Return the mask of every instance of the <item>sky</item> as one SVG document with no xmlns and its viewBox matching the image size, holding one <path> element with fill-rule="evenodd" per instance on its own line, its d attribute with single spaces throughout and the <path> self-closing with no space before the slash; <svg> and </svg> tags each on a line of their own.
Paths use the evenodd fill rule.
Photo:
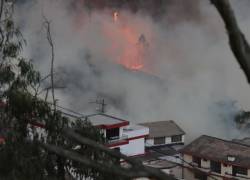
<svg viewBox="0 0 250 180">
<path fill-rule="evenodd" d="M 183 0 L 165 2 L 160 12 L 156 11 L 159 5 L 151 4 L 147 5 L 142 2 L 138 4 L 136 10 L 127 5 L 98 4 L 90 9 L 86 7 L 86 1 L 64 0 L 35 0 L 33 1 L 21 1 L 17 6 L 15 12 L 16 21 L 27 41 L 27 45 L 24 49 L 23 56 L 33 60 L 36 66 L 41 72 L 43 76 L 49 75 L 51 54 L 50 47 L 46 38 L 46 29 L 44 25 L 44 16 L 50 21 L 52 38 L 55 46 L 55 73 L 57 85 L 65 87 L 56 91 L 56 96 L 59 104 L 85 114 L 90 114 L 96 111 L 97 105 L 90 102 L 104 98 L 107 105 L 107 113 L 126 119 L 134 123 L 167 120 L 173 120 L 182 127 L 187 134 L 187 139 L 191 140 L 201 134 L 206 134 L 228 139 L 241 137 L 247 135 L 237 130 L 233 120 L 234 115 L 241 109 L 250 110 L 249 86 L 244 75 L 230 50 L 226 33 L 222 20 L 214 7 L 206 0 L 190 0 L 188 4 Z M 246 0 L 230 0 L 241 28 L 249 40 L 250 28 L 249 13 L 250 3 Z M 117 17 L 113 18 L 116 11 Z"/>
</svg>

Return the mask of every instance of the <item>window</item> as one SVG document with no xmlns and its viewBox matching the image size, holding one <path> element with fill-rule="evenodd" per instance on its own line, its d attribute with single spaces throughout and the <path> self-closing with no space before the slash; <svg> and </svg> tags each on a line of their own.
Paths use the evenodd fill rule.
<svg viewBox="0 0 250 180">
<path fill-rule="evenodd" d="M 194 156 L 193 155 L 192 160 L 193 162 L 197 164 L 198 167 L 201 167 L 201 158 Z"/>
<path fill-rule="evenodd" d="M 119 128 L 115 128 L 111 129 L 107 129 L 106 132 L 106 136 L 107 140 L 114 140 L 119 138 Z"/>
<path fill-rule="evenodd" d="M 237 176 L 237 174 L 242 175 L 248 175 L 248 169 L 246 168 L 235 166 L 234 165 L 232 170 L 233 172 L 233 176 Z"/>
<path fill-rule="evenodd" d="M 165 144 L 165 137 L 156 137 L 158 138 L 154 138 L 154 145 Z"/>
<path fill-rule="evenodd" d="M 171 137 L 171 142 L 181 142 L 182 140 L 182 135 L 176 135 Z"/>
<path fill-rule="evenodd" d="M 215 172 L 220 174 L 221 172 L 221 163 L 219 162 L 213 161 L 209 162 L 212 164 L 210 165 L 211 171 Z"/>
<path fill-rule="evenodd" d="M 120 152 L 120 147 L 117 147 L 112 150 L 119 152 Z"/>
</svg>

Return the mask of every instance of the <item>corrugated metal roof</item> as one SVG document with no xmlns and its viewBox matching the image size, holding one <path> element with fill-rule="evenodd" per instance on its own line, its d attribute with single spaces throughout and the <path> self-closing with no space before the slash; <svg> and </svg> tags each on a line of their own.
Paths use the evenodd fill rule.
<svg viewBox="0 0 250 180">
<path fill-rule="evenodd" d="M 167 121 L 161 121 L 145 123 L 141 123 L 140 125 L 145 126 L 149 128 L 149 138 L 162 137 L 168 137 L 176 135 L 182 135 L 186 133 L 174 122 L 175 121 L 169 120 Z"/>
</svg>

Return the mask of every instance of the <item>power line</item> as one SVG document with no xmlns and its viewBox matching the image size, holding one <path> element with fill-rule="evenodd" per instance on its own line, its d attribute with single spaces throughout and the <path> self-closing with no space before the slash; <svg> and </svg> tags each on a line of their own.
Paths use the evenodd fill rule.
<svg viewBox="0 0 250 180">
<path fill-rule="evenodd" d="M 198 171 L 200 171 L 200 172 L 205 174 L 215 180 L 219 180 L 210 174 L 204 171 L 203 171 L 200 169 L 196 167 L 191 163 L 188 162 L 179 156 L 169 155 L 168 154 L 157 149 L 155 148 L 157 147 L 151 147 L 150 149 L 155 152 L 159 153 L 163 155 L 169 156 L 180 159 L 182 162 L 187 164 L 191 166 L 192 166 L 192 168 Z M 174 148 L 170 148 L 173 149 L 176 153 L 180 153 L 174 149 Z M 152 144 L 146 143 L 148 145 L 152 146 Z"/>
<path fill-rule="evenodd" d="M 75 115 L 71 114 L 61 111 L 62 113 L 66 115 L 75 117 L 76 118 L 82 118 L 86 116 L 86 115 L 83 114 L 69 108 L 68 108 L 58 105 L 55 106 L 58 107 L 60 109 L 65 110 L 72 113 L 77 114 Z M 49 104 L 53 105 L 53 103 L 51 102 L 46 102 Z M 76 116 L 77 115 L 79 116 Z"/>
</svg>

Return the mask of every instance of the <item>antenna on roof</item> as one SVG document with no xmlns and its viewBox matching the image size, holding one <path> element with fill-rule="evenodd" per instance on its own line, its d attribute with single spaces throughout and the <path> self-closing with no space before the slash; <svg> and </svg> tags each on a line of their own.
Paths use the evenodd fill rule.
<svg viewBox="0 0 250 180">
<path fill-rule="evenodd" d="M 97 108 L 97 112 L 101 113 L 105 113 L 106 112 L 106 108 L 107 104 L 106 104 L 104 99 L 97 99 L 94 101 L 89 103 L 93 103 L 99 105 L 99 108 Z"/>
</svg>

